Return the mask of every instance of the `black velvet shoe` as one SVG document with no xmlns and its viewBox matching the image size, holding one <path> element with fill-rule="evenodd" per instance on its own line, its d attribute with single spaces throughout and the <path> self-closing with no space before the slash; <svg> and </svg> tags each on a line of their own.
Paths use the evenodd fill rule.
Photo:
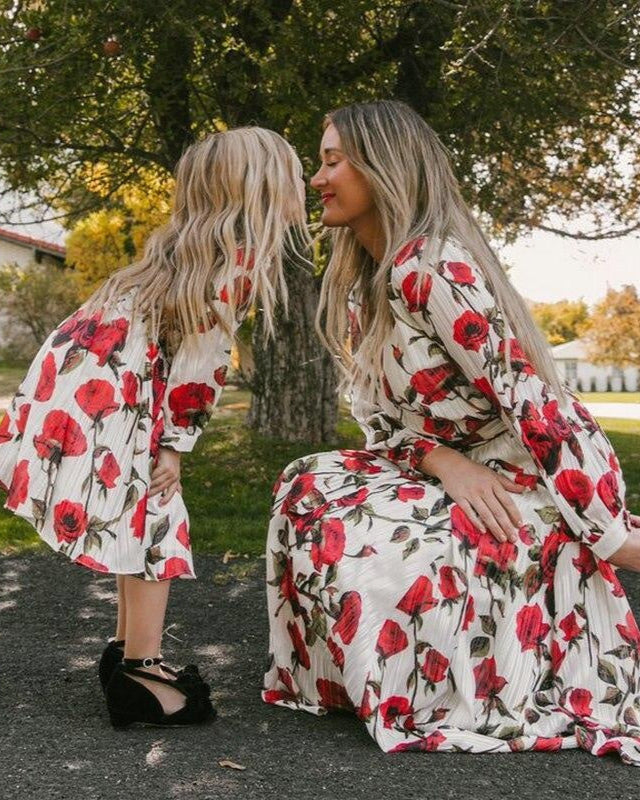
<svg viewBox="0 0 640 800">
<path fill-rule="evenodd" d="M 106 701 L 111 723 L 115 729 L 124 729 L 136 724 L 156 726 L 183 726 L 203 723 L 214 719 L 217 714 L 210 701 L 210 686 L 203 681 L 199 675 L 195 678 L 192 673 L 178 674 L 175 680 L 164 678 L 138 668 L 162 664 L 161 658 L 147 658 L 143 659 L 124 659 L 115 668 L 106 689 Z M 166 714 L 159 700 L 151 690 L 136 680 L 132 676 L 168 685 L 182 693 L 186 698 L 185 706 L 172 714 Z"/>
<path fill-rule="evenodd" d="M 115 668 L 122 662 L 124 656 L 124 651 L 125 641 L 111 639 L 108 643 L 102 654 L 99 664 L 98 670 L 100 682 L 104 693 Z M 176 678 L 181 677 L 189 677 L 195 681 L 203 681 L 198 668 L 194 663 L 177 670 L 162 662 L 162 669 Z"/>
<path fill-rule="evenodd" d="M 98 668 L 99 679 L 104 693 L 116 666 L 121 663 L 124 656 L 124 640 L 115 640 L 111 639 L 108 643 L 101 656 Z"/>
</svg>

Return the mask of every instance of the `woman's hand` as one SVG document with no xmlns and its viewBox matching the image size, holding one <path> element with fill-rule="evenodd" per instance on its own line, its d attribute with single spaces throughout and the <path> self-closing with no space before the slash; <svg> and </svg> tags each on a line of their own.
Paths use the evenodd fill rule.
<svg viewBox="0 0 640 800">
<path fill-rule="evenodd" d="M 448 447 L 439 446 L 425 456 L 421 464 L 421 469 L 427 474 L 439 478 L 445 491 L 465 513 L 473 524 L 484 532 L 489 531 L 499 542 L 516 541 L 519 528 L 524 524 L 518 509 L 508 493 L 521 493 L 527 489 L 520 485 Z"/>
<path fill-rule="evenodd" d="M 155 465 L 152 471 L 149 495 L 151 497 L 161 493 L 163 498 L 159 501 L 159 505 L 166 505 L 172 498 L 176 491 L 181 493 L 182 489 L 180 482 L 180 453 L 167 448 L 160 447 Z"/>
<path fill-rule="evenodd" d="M 640 528 L 640 516 L 636 515 L 630 514 L 630 522 L 633 528 Z"/>
</svg>

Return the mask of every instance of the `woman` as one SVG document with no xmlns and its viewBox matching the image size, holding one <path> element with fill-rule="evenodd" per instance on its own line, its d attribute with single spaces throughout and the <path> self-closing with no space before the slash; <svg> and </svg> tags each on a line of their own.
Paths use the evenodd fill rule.
<svg viewBox="0 0 640 800">
<path fill-rule="evenodd" d="M 384 751 L 422 750 L 494 752 L 582 747 L 596 754 L 617 750 L 626 763 L 640 765 L 639 631 L 612 564 L 640 570 L 640 535 L 624 506 L 624 486 L 618 461 L 605 435 L 583 406 L 564 390 L 524 302 L 514 290 L 462 198 L 442 145 L 425 122 L 403 103 L 381 102 L 345 107 L 328 115 L 321 146 L 322 165 L 311 183 L 322 195 L 324 225 L 335 229 L 333 254 L 325 276 L 319 319 L 325 320 L 324 337 L 350 382 L 354 414 L 366 436 L 365 450 L 319 453 L 288 465 L 278 482 L 267 550 L 271 658 L 263 695 L 264 701 L 317 713 L 333 708 L 354 709 Z"/>
<path fill-rule="evenodd" d="M 304 237 L 304 188 L 300 162 L 287 142 L 274 132 L 255 127 L 217 133 L 190 147 L 178 163 L 173 207 L 169 223 L 151 236 L 141 261 L 117 272 L 83 307 L 55 330 L 38 353 L 0 426 L 0 479 L 9 491 L 5 507 L 32 523 L 44 541 L 75 563 L 99 572 L 117 574 L 118 608 L 116 635 L 102 656 L 99 669 L 112 724 L 120 728 L 138 722 L 175 726 L 201 722 L 213 717 L 208 687 L 193 666 L 177 672 L 162 664 L 160 646 L 171 579 L 194 577 L 187 512 L 180 491 L 180 454 L 191 451 L 223 389 L 233 333 L 255 299 L 261 304 L 269 330 L 277 295 L 286 303 L 282 258 L 286 245 L 295 253 L 294 229 Z"/>
</svg>

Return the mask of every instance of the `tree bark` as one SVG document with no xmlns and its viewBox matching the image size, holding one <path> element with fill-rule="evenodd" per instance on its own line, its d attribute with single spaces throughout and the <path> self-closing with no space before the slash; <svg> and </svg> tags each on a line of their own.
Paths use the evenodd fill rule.
<svg viewBox="0 0 640 800">
<path fill-rule="evenodd" d="M 277 310 L 275 322 L 275 338 L 267 340 L 263 329 L 261 311 L 257 316 L 253 337 L 253 350 L 255 366 L 252 382 L 252 400 L 247 423 L 264 435 L 291 441 L 306 441 L 313 444 L 334 440 L 337 417 L 337 375 L 331 357 L 319 341 L 314 328 L 314 321 L 319 295 L 319 281 L 309 271 L 299 267 L 288 267 L 287 282 L 289 289 L 289 314 L 286 318 L 281 307 Z"/>
</svg>

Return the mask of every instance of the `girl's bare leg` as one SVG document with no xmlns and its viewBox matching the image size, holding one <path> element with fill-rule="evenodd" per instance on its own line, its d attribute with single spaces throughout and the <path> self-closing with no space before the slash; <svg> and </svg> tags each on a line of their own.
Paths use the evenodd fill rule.
<svg viewBox="0 0 640 800">
<path fill-rule="evenodd" d="M 116 630 L 115 637 L 116 641 L 122 641 L 126 639 L 126 601 L 124 585 L 124 575 L 117 575 L 117 589 L 118 595 L 117 618 Z"/>
</svg>

